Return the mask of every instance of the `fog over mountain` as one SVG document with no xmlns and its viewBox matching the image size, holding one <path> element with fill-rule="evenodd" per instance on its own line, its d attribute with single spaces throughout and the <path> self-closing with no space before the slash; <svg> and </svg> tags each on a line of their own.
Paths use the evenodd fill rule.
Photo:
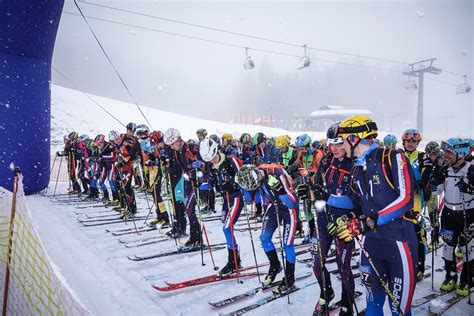
<svg viewBox="0 0 474 316">
<path fill-rule="evenodd" d="M 473 92 L 456 95 L 456 85 L 464 82 L 464 78 L 449 73 L 473 76 L 474 6 L 472 1 L 319 1 L 293 2 L 257 1 L 95 1 L 78 2 L 86 16 L 129 24 L 123 25 L 87 18 L 138 103 L 164 110 L 209 119 L 220 113 L 271 114 L 274 119 L 290 121 L 293 117 L 306 115 L 323 105 L 342 105 L 348 108 L 371 110 L 382 129 L 398 131 L 415 126 L 418 92 L 404 89 L 408 78 L 402 75 L 404 64 L 326 52 L 327 50 L 410 63 L 437 57 L 433 65 L 442 69 L 441 75 L 426 74 L 424 87 L 425 121 L 424 133 L 436 138 L 451 135 L 474 136 Z M 107 97 L 130 102 L 130 97 L 100 49 L 72 1 L 66 1 L 54 52 L 54 66 L 78 85 L 74 86 L 53 72 L 53 83 Z M 307 50 L 307 55 L 318 60 L 312 60 L 310 67 L 298 70 L 299 58 L 249 49 L 249 53 L 256 65 L 253 70 L 245 70 L 242 64 L 246 55 L 243 48 L 182 37 L 177 34 L 229 44 L 300 56 L 304 54 L 303 48 L 230 34 L 92 5 L 93 3 L 214 28 L 300 45 L 306 45 L 324 50 Z M 142 28 L 158 30 L 169 33 L 147 30 Z"/>
</svg>

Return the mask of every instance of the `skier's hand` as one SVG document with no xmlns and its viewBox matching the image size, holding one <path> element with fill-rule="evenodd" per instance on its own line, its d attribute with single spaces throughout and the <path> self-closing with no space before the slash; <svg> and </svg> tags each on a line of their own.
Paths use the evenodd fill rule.
<svg viewBox="0 0 474 316">
<path fill-rule="evenodd" d="M 468 184 L 464 181 L 465 180 L 461 178 L 461 180 L 454 186 L 458 187 L 459 191 L 462 193 L 469 193 L 469 188 Z"/>
<path fill-rule="evenodd" d="M 309 184 L 303 183 L 305 184 L 299 184 L 296 189 L 296 192 L 299 198 L 304 200 L 308 198 L 310 190 Z"/>
<path fill-rule="evenodd" d="M 348 219 L 346 216 L 340 216 L 342 217 L 338 217 L 335 222 L 333 221 L 329 222 L 327 225 L 327 229 L 329 234 L 334 236 L 339 226 L 340 225 L 345 223 Z"/>
<path fill-rule="evenodd" d="M 369 217 L 358 219 L 353 219 L 346 221 L 342 221 L 338 226 L 336 233 L 338 237 L 346 242 L 350 242 L 354 237 L 359 235 L 371 229 L 375 228 L 375 222 Z"/>
<path fill-rule="evenodd" d="M 194 169 L 200 169 L 203 165 L 201 161 L 197 160 L 195 161 L 193 161 L 191 165 Z"/>
<path fill-rule="evenodd" d="M 281 182 L 273 175 L 271 173 L 267 178 L 267 184 L 270 189 L 279 194 L 283 189 Z"/>
<path fill-rule="evenodd" d="M 438 191 L 437 190 L 437 185 L 432 181 L 431 180 L 428 187 L 429 191 L 434 192 Z"/>
<path fill-rule="evenodd" d="M 432 161 L 429 155 L 428 154 L 424 154 L 422 158 L 422 165 L 423 167 L 432 166 Z"/>
</svg>

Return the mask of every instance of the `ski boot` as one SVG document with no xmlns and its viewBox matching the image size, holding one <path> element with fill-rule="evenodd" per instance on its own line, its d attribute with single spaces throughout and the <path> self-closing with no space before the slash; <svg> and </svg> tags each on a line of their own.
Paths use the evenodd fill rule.
<svg viewBox="0 0 474 316">
<path fill-rule="evenodd" d="M 282 267 L 278 259 L 277 253 L 275 249 L 266 253 L 267 256 L 270 262 L 270 265 L 269 270 L 266 276 L 264 281 L 262 283 L 264 287 L 267 287 L 273 283 L 277 275 L 282 271 Z"/>
<path fill-rule="evenodd" d="M 423 280 L 424 278 L 424 272 L 420 271 L 418 271 L 416 278 L 417 278 L 417 282 L 419 282 Z"/>
<path fill-rule="evenodd" d="M 108 204 L 109 202 L 109 192 L 106 190 L 104 190 L 103 193 L 103 198 L 101 200 L 103 203 Z"/>
<path fill-rule="evenodd" d="M 295 289 L 296 288 L 294 284 L 295 282 L 294 272 L 295 270 L 295 264 L 290 262 L 286 261 L 285 274 L 284 278 L 281 281 L 279 285 L 273 292 L 276 295 L 283 295 L 289 293 Z"/>
<path fill-rule="evenodd" d="M 469 287 L 467 282 L 460 281 L 455 291 L 456 295 L 460 296 L 465 297 L 469 295 Z"/>
<path fill-rule="evenodd" d="M 321 316 L 326 315 L 328 311 L 327 310 L 330 302 L 334 299 L 335 295 L 334 291 L 330 285 L 326 290 L 322 292 L 313 312 L 313 316 Z M 325 295 L 327 299 L 327 301 L 326 302 Z"/>
<path fill-rule="evenodd" d="M 448 272 L 447 271 L 445 279 L 442 283 L 440 287 L 440 290 L 447 292 L 450 292 L 454 290 L 456 286 L 457 280 L 457 275 L 452 275 Z"/>
<path fill-rule="evenodd" d="M 135 216 L 137 212 L 136 207 L 135 205 L 130 205 L 127 209 L 120 213 L 119 218 L 121 218 L 123 220 L 127 220 Z"/>
<path fill-rule="evenodd" d="M 238 250 L 235 250 L 236 251 L 237 265 L 234 259 L 234 250 L 230 249 L 228 247 L 228 261 L 226 265 L 219 271 L 218 276 L 219 277 L 223 277 L 227 276 L 236 272 L 236 264 L 240 269 L 241 267 L 241 263 L 240 254 Z"/>
</svg>

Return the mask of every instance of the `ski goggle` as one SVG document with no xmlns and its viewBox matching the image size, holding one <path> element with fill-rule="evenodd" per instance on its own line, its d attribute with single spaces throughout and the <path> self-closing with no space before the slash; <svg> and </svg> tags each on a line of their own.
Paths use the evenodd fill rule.
<svg viewBox="0 0 474 316">
<path fill-rule="evenodd" d="M 338 138 L 333 138 L 329 139 L 328 137 L 327 142 L 327 143 L 332 145 L 343 144 L 344 140 L 342 137 L 336 137 Z"/>
<path fill-rule="evenodd" d="M 402 139 L 404 140 L 408 140 L 412 139 L 416 141 L 420 141 L 421 139 L 421 134 L 418 132 L 406 132 L 402 135 Z"/>
<path fill-rule="evenodd" d="M 467 143 L 454 144 L 450 144 L 446 142 L 442 141 L 441 144 L 441 148 L 443 151 L 456 152 L 457 149 L 469 148 L 469 144 Z"/>
</svg>

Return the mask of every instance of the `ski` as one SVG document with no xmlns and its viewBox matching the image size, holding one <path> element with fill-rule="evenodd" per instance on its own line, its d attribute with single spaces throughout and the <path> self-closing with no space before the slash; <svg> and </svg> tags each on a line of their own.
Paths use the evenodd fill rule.
<svg viewBox="0 0 474 316">
<path fill-rule="evenodd" d="M 233 274 L 226 276 L 220 277 L 216 275 L 201 278 L 186 282 L 174 284 L 168 284 L 162 287 L 156 285 L 152 285 L 153 288 L 159 291 L 172 291 L 189 287 L 217 282 L 235 279 L 237 278 L 241 278 L 256 277 L 258 273 L 254 272 L 250 272 L 252 273 Z"/>
<path fill-rule="evenodd" d="M 131 217 L 125 220 L 117 218 L 115 220 L 103 221 L 97 221 L 85 222 L 81 222 L 82 225 L 86 227 L 100 226 L 114 224 L 123 223 L 132 222 L 135 220 L 143 220 L 145 219 L 144 215 L 143 217 Z"/>
<path fill-rule="evenodd" d="M 150 255 L 135 255 L 127 256 L 128 259 L 134 261 L 140 261 L 158 258 L 166 257 L 176 255 L 192 253 L 198 252 L 202 249 L 200 247 L 198 248 L 194 248 L 190 250 L 176 249 L 178 250 L 173 251 Z M 227 248 L 226 243 L 220 243 L 222 244 L 217 244 L 211 245 L 212 251 L 222 250 Z M 204 250 L 208 250 L 208 249 L 207 245 L 204 249 Z"/>
<path fill-rule="evenodd" d="M 81 223 L 100 222 L 114 221 L 119 220 L 123 220 L 118 217 L 119 215 L 120 214 L 116 214 L 114 215 L 109 215 L 105 217 L 93 218 L 82 217 L 78 217 L 77 220 Z M 135 219 L 137 219 L 141 218 L 145 219 L 146 217 L 142 215 L 143 216 L 136 216 L 135 214 Z"/>
<path fill-rule="evenodd" d="M 79 205 L 78 204 L 74 205 L 75 208 L 80 209 L 99 208 L 107 208 L 108 206 L 104 204 L 90 205 Z"/>
<path fill-rule="evenodd" d="M 144 246 L 153 244 L 167 241 L 173 239 L 169 239 L 171 238 L 167 236 L 156 236 L 151 239 L 144 241 L 122 244 L 127 248 L 136 248 Z"/>
<path fill-rule="evenodd" d="M 172 285 L 170 286 L 176 285 L 180 285 L 181 283 L 181 287 L 185 286 L 189 284 L 189 286 L 200 285 L 197 283 L 201 282 L 198 280 L 207 279 L 213 279 L 211 278 L 217 276 L 217 274 L 213 274 L 199 278 L 191 280 L 188 280 L 176 283 L 168 282 L 164 282 L 168 285 Z M 239 271 L 240 272 L 256 269 L 257 266 L 253 265 L 249 266 L 248 266 L 240 268 Z M 262 267 L 268 265 L 269 265 L 268 261 L 267 263 L 263 263 L 258 265 L 258 267 Z"/>
<path fill-rule="evenodd" d="M 434 292 L 421 297 L 416 299 L 412 301 L 412 307 L 418 307 L 422 305 L 431 301 L 432 300 L 444 295 L 449 294 L 447 293 L 438 292 Z"/>
<path fill-rule="evenodd" d="M 441 315 L 447 311 L 453 306 L 460 301 L 465 297 L 456 295 L 452 297 L 440 304 L 435 306 L 434 305 L 429 307 L 428 310 L 428 315 L 432 316 L 436 316 Z"/>
<path fill-rule="evenodd" d="M 120 236 L 132 234 L 137 233 L 142 233 L 152 231 L 158 230 L 157 229 L 156 227 L 148 226 L 141 226 L 136 228 L 129 228 L 125 229 L 122 231 L 110 231 L 112 235 L 116 236 Z"/>
<path fill-rule="evenodd" d="M 219 301 L 213 302 L 208 302 L 211 306 L 219 308 L 230 304 L 245 298 L 254 296 L 261 291 L 266 291 L 264 290 L 270 289 L 279 285 L 282 281 L 283 280 L 279 280 L 267 286 L 262 285 L 249 290 L 245 292 Z M 310 272 L 307 273 L 299 276 L 295 276 L 295 280 L 301 280 L 305 278 L 309 277 L 313 274 Z"/>
<path fill-rule="evenodd" d="M 229 313 L 221 314 L 222 315 L 234 316 L 235 315 L 241 315 L 262 306 L 267 304 L 280 298 L 285 297 L 289 294 L 293 293 L 301 289 L 317 284 L 317 281 L 314 281 L 307 283 L 302 287 L 298 287 L 294 286 L 287 292 L 275 295 L 276 294 L 273 294 L 265 298 L 259 300 L 254 303 L 234 311 Z"/>
</svg>

